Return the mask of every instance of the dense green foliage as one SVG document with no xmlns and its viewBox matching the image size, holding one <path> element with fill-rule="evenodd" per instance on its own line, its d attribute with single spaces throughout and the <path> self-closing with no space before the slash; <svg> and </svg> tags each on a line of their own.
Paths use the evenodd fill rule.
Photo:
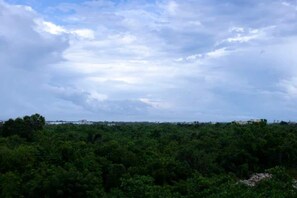
<svg viewBox="0 0 297 198">
<path fill-rule="evenodd" d="M 32 137 L 34 132 L 40 130 L 42 130 L 45 124 L 45 118 L 42 116 L 38 114 L 36 114 L 29 116 L 25 116 L 22 118 L 16 118 L 15 120 L 11 119 L 10 119 L 3 124 L 2 131 L 2 136 L 7 137 L 7 136 L 18 135 L 21 137 L 25 138 L 29 141 Z"/>
<path fill-rule="evenodd" d="M 297 197 L 297 191 L 292 185 L 292 179 L 296 177 L 297 153 L 297 127 L 293 125 L 260 123 L 241 125 L 232 123 L 226 124 L 170 124 L 136 123 L 114 125 L 110 126 L 106 124 L 84 125 L 67 124 L 63 125 L 46 125 L 43 129 L 44 121 L 43 117 L 38 115 L 6 121 L 0 128 L 0 197 L 145 197 L 224 197 Z M 254 187 L 249 187 L 239 183 L 239 179 L 246 178 L 253 173 L 267 171 L 273 174 L 272 179 L 264 180 Z"/>
</svg>

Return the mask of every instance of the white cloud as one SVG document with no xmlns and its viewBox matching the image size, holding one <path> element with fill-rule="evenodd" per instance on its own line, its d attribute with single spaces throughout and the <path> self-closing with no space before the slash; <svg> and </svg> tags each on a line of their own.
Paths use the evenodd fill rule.
<svg viewBox="0 0 297 198">
<path fill-rule="evenodd" d="M 91 39 L 91 40 L 95 39 L 95 35 L 94 31 L 93 31 L 89 29 L 77 29 L 75 30 L 71 30 L 67 32 L 70 33 L 71 33 L 78 36 L 79 37 L 87 39 Z"/>
<path fill-rule="evenodd" d="M 90 39 L 91 40 L 95 39 L 95 32 L 89 29 L 67 29 L 64 27 L 60 26 L 48 21 L 44 21 L 44 20 L 39 18 L 35 20 L 37 26 L 35 27 L 36 31 L 41 32 L 39 33 L 46 32 L 55 35 L 60 35 L 64 34 L 73 35 L 78 38 L 86 39 Z"/>
<path fill-rule="evenodd" d="M 244 28 L 242 27 L 234 27 L 230 28 L 229 32 L 235 32 L 240 33 L 244 32 Z"/>
<path fill-rule="evenodd" d="M 284 1 L 282 3 L 283 6 L 296 10 L 294 11 L 297 11 L 297 2 L 296 1 L 294 2 L 289 2 L 291 3 Z"/>
<path fill-rule="evenodd" d="M 288 79 L 284 79 L 279 82 L 279 85 L 281 89 L 285 92 L 287 98 L 290 99 L 296 99 L 297 97 L 297 77 L 295 77 Z"/>
<path fill-rule="evenodd" d="M 178 9 L 178 4 L 174 1 L 170 1 L 166 6 L 166 8 L 168 12 L 168 13 L 173 15 L 176 14 L 176 13 Z"/>
<path fill-rule="evenodd" d="M 230 53 L 225 49 L 227 48 L 219 48 L 221 49 L 217 49 L 213 51 L 206 53 L 206 56 L 212 58 L 217 58 L 228 55 Z"/>
<path fill-rule="evenodd" d="M 139 100 L 144 103 L 149 105 L 156 109 L 168 109 L 172 108 L 172 105 L 167 102 L 166 102 L 159 100 L 152 100 L 148 98 L 140 98 Z"/>
<path fill-rule="evenodd" d="M 67 30 L 64 28 L 53 23 L 39 19 L 37 20 L 36 21 L 37 25 L 38 23 L 37 31 L 43 31 L 47 32 L 51 34 L 58 35 L 65 33 L 67 33 Z"/>
<path fill-rule="evenodd" d="M 248 31 L 244 31 L 244 29 L 242 28 L 235 30 L 236 34 L 235 36 L 231 37 L 228 38 L 222 41 L 223 42 L 227 41 L 228 42 L 232 43 L 233 42 L 245 43 L 256 39 L 260 39 L 265 37 L 265 32 L 263 30 L 255 29 L 251 29 Z"/>
<path fill-rule="evenodd" d="M 190 61 L 194 61 L 198 60 L 200 61 L 205 60 L 203 61 L 207 60 L 214 59 L 229 55 L 232 52 L 229 50 L 226 49 L 228 48 L 218 48 L 220 49 L 216 49 L 212 51 L 207 52 L 203 54 L 194 54 L 186 57 L 185 60 Z M 178 61 L 180 61 L 184 60 L 183 57 L 182 59 L 178 59 Z"/>
<path fill-rule="evenodd" d="M 287 2 L 283 1 L 285 2 L 282 2 L 282 5 L 286 6 L 290 6 L 291 4 Z"/>
</svg>

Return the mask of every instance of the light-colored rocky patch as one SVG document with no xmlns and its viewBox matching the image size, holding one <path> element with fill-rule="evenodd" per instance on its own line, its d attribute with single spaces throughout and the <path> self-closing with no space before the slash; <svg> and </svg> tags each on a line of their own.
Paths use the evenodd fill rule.
<svg viewBox="0 0 297 198">
<path fill-rule="evenodd" d="M 263 180 L 272 178 L 272 174 L 266 173 L 255 173 L 257 174 L 253 174 L 248 180 L 240 180 L 240 183 L 242 183 L 248 186 L 252 187 L 256 186 L 259 182 Z"/>
</svg>

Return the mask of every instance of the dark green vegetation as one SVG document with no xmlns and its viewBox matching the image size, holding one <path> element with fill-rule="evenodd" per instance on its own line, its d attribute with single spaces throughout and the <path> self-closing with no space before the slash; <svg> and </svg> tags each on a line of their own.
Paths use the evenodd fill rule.
<svg viewBox="0 0 297 198">
<path fill-rule="evenodd" d="M 264 122 L 245 125 L 230 124 L 178 124 L 180 125 L 166 124 L 139 123 L 110 126 L 104 124 L 86 125 L 50 125 L 44 126 L 44 117 L 37 115 L 7 121 L 0 128 L 0 197 L 130 197 L 158 197 L 162 198 L 171 197 L 218 197 L 222 198 L 239 197 L 297 197 L 297 190 L 292 187 L 292 180 L 297 174 L 297 127 L 286 123 L 269 125 Z M 266 171 L 273 174 L 272 179 L 262 181 L 256 187 L 249 187 L 239 183 L 239 179 L 246 178 L 253 173 Z"/>
</svg>

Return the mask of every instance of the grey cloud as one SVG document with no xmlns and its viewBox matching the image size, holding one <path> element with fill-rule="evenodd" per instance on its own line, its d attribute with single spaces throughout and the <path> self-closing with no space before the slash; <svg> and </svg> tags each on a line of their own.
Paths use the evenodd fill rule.
<svg viewBox="0 0 297 198">
<path fill-rule="evenodd" d="M 33 11 L 28 8 L 24 7 L 16 6 L 12 6 L 4 3 L 0 3 L 0 9 L 2 14 L 0 16 L 1 25 L 0 36 L 0 42 L 4 44 L 1 48 L 0 59 L 2 67 L 5 65 L 8 67 L 17 67 L 27 69 L 35 68 L 39 68 L 44 66 L 50 64 L 58 62 L 62 60 L 62 52 L 68 47 L 68 43 L 66 39 L 62 37 L 51 35 L 47 33 L 41 34 L 36 31 L 37 23 L 34 21 L 40 17 Z"/>
<path fill-rule="evenodd" d="M 123 117 L 128 116 L 135 119 L 140 115 L 145 115 L 152 106 L 138 100 L 128 99 L 99 99 L 95 97 L 90 93 L 86 91 L 73 88 L 57 87 L 50 87 L 50 89 L 57 97 L 81 107 L 89 112 L 95 116 L 99 117 L 102 119 L 107 118 L 111 119 L 115 116 Z"/>
<path fill-rule="evenodd" d="M 35 21 L 37 19 L 42 19 L 39 15 L 28 7 L 10 5 L 0 0 L 0 19 L 1 23 L 0 34 L 0 84 L 1 98 L 0 96 L 1 119 L 6 119 L 12 116 L 16 116 L 38 112 L 42 113 L 46 113 L 48 108 L 47 104 L 53 102 L 49 93 L 48 93 L 42 88 L 47 82 L 48 78 L 47 67 L 62 60 L 62 53 L 68 46 L 67 39 L 60 36 L 52 35 L 45 32 L 41 33 L 36 30 L 37 25 Z"/>
</svg>

